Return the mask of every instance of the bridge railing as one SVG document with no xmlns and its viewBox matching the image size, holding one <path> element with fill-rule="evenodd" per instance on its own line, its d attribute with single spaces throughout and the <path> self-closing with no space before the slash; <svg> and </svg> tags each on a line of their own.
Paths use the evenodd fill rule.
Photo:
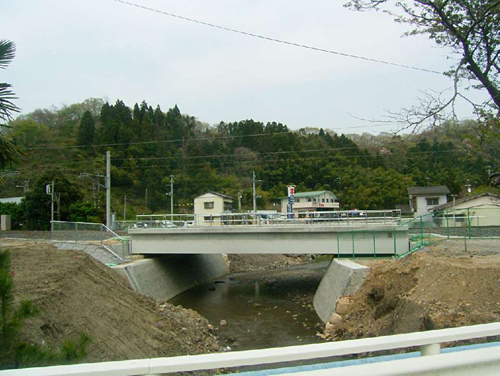
<svg viewBox="0 0 500 376">
<path fill-rule="evenodd" d="M 194 227 L 235 226 L 287 226 L 308 225 L 341 226 L 346 227 L 363 225 L 398 224 L 401 222 L 401 210 L 370 210 L 366 211 L 352 210 L 346 211 L 335 211 L 307 212 L 284 214 L 267 214 L 258 212 L 234 213 L 229 212 L 217 214 L 189 215 L 190 214 L 172 214 L 138 215 L 135 222 L 119 222 L 124 228 L 185 228 Z"/>
<path fill-rule="evenodd" d="M 5 373 L 11 375 L 39 376 L 58 375 L 75 375 L 92 374 L 96 376 L 103 375 L 138 375 L 161 374 L 205 370 L 214 370 L 222 368 L 262 365 L 307 360 L 318 360 L 327 358 L 417 347 L 423 356 L 434 355 L 425 359 L 432 359 L 436 368 L 443 372 L 443 367 L 439 367 L 440 358 L 447 355 L 440 355 L 441 344 L 474 339 L 500 336 L 500 323 L 478 325 L 380 337 L 297 346 L 210 354 L 164 358 L 143 359 L 123 361 L 49 367 L 31 368 L 16 370 L 0 371 L 0 376 Z M 478 366 L 485 365 L 488 360 L 500 368 L 500 352 L 495 349 L 489 360 L 481 358 Z M 462 367 L 469 365 L 478 365 L 478 360 L 471 356 L 462 356 L 465 362 Z M 398 374 L 412 373 L 413 369 L 402 368 Z M 447 368 L 456 367 L 456 363 Z M 425 363 L 424 360 L 416 363 Z"/>
</svg>

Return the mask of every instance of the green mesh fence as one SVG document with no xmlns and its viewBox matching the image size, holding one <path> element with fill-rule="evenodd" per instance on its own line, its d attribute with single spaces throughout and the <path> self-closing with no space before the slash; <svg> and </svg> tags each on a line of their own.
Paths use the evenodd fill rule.
<svg viewBox="0 0 500 376">
<path fill-rule="evenodd" d="M 410 239 L 410 253 L 418 249 L 423 246 L 433 244 L 437 242 L 449 239 L 458 239 L 462 238 L 471 240 L 475 239 L 496 238 L 500 238 L 500 208 L 482 207 L 475 208 L 453 209 L 436 212 L 409 220 L 406 224 L 408 227 L 408 232 Z"/>
</svg>

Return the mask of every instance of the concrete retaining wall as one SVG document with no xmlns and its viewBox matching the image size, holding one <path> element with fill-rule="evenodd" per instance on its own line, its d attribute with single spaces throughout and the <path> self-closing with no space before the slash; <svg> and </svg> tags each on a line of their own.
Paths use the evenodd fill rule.
<svg viewBox="0 0 500 376">
<path fill-rule="evenodd" d="M 229 273 L 229 269 L 223 255 L 199 255 L 168 255 L 140 260 L 127 264 L 117 266 L 113 268 L 129 281 L 132 288 L 139 293 L 160 300 L 168 300 L 187 290 L 205 282 Z"/>
<path fill-rule="evenodd" d="M 347 260 L 334 260 L 330 265 L 321 281 L 314 297 L 313 304 L 318 315 L 323 322 L 328 322 L 331 316 L 335 311 L 336 303 L 339 297 L 343 295 L 352 295 L 360 288 L 370 271 L 370 268 Z"/>
</svg>

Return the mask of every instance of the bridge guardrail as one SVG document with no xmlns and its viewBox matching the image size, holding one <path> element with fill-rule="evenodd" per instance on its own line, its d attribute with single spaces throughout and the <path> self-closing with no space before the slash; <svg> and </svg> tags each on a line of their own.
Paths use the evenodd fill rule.
<svg viewBox="0 0 500 376">
<path fill-rule="evenodd" d="M 345 227 L 364 225 L 399 224 L 401 221 L 401 211 L 399 210 L 361 210 L 306 212 L 285 214 L 275 213 L 270 214 L 258 212 L 236 213 L 228 212 L 217 214 L 203 214 L 199 215 L 183 214 L 168 214 L 138 215 L 135 222 L 119 222 L 122 227 L 133 228 L 176 228 L 227 226 L 282 226 L 315 225 L 340 226 Z"/>
<path fill-rule="evenodd" d="M 242 351 L 163 358 L 144 359 L 50 367 L 28 368 L 18 370 L 0 371 L 0 375 L 23 375 L 27 376 L 72 375 L 92 374 L 96 376 L 103 375 L 142 375 L 217 369 L 222 368 L 272 364 L 284 362 L 325 358 L 416 347 L 420 348 L 422 356 L 435 355 L 431 358 L 438 362 L 441 344 L 466 340 L 497 336 L 500 336 L 500 323 L 491 323 L 464 327 L 419 332 L 353 340 L 277 348 Z M 498 365 L 500 361 L 500 355 L 499 351 L 494 351 L 495 355 L 492 359 Z M 474 359 L 470 357 L 462 366 L 469 364 L 477 364 Z M 401 374 L 413 371 L 406 368 Z"/>
</svg>

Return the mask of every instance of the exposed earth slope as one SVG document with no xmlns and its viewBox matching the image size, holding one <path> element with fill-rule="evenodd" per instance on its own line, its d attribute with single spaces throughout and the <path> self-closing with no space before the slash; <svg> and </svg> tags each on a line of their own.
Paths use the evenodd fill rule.
<svg viewBox="0 0 500 376">
<path fill-rule="evenodd" d="M 500 321 L 500 254 L 498 242 L 493 240 L 474 240 L 465 252 L 463 241 L 448 241 L 417 252 L 401 260 L 383 260 L 371 264 L 372 270 L 362 287 L 355 295 L 342 298 L 343 304 L 342 321 L 337 325 L 328 325 L 325 334 L 329 338 L 338 340 L 385 335 L 469 325 Z"/>
<path fill-rule="evenodd" d="M 42 242 L 10 242 L 2 239 L 2 250 L 10 248 L 12 256 L 12 270 L 14 274 L 15 300 L 27 299 L 32 300 L 42 311 L 40 315 L 27 321 L 24 326 L 24 332 L 27 340 L 40 344 L 59 346 L 65 339 L 75 337 L 80 333 L 86 333 L 92 340 L 88 348 L 88 356 L 81 361 L 91 362 L 193 354 L 217 351 L 219 347 L 206 319 L 193 311 L 163 303 L 144 297 L 132 291 L 116 272 L 99 263 L 86 254 L 81 252 L 58 250 L 50 243 Z"/>
</svg>

